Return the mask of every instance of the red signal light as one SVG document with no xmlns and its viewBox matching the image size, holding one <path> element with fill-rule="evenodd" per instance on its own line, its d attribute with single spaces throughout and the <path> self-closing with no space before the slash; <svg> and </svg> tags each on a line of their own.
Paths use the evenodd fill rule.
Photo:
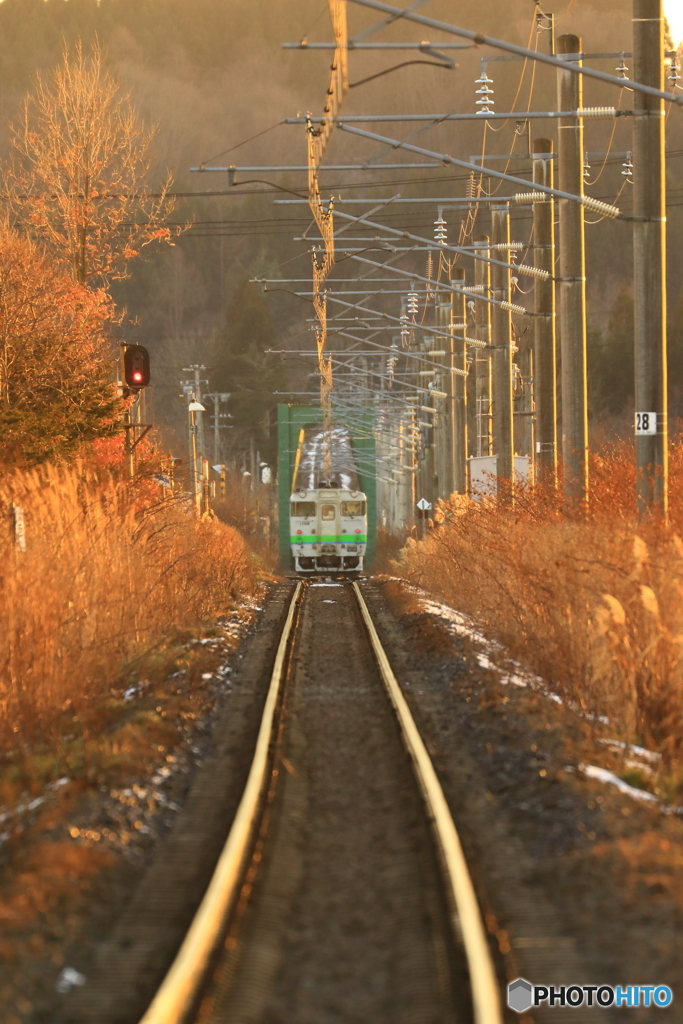
<svg viewBox="0 0 683 1024">
<path fill-rule="evenodd" d="M 124 354 L 124 379 L 127 386 L 136 391 L 149 385 L 151 376 L 149 354 L 147 349 L 140 345 L 127 345 Z"/>
<path fill-rule="evenodd" d="M 300 535 L 302 534 L 302 530 L 297 530 L 297 534 Z"/>
<path fill-rule="evenodd" d="M 356 535 L 361 533 L 361 530 L 359 528 L 355 530 Z"/>
</svg>

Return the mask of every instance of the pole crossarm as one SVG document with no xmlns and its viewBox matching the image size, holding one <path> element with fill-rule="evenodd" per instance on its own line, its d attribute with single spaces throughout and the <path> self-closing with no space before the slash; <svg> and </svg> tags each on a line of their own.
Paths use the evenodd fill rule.
<svg viewBox="0 0 683 1024">
<path fill-rule="evenodd" d="M 471 287 L 466 286 L 458 287 L 442 282 L 432 282 L 427 278 L 409 271 L 405 271 L 395 267 L 390 267 L 394 272 L 411 279 L 433 284 L 435 291 L 447 292 L 464 295 L 469 298 L 480 300 L 492 305 L 499 304 L 496 300 Z M 538 315 L 520 306 L 514 306 L 512 311 L 525 315 L 532 317 Z M 352 256 L 353 259 L 379 267 L 384 266 L 359 256 Z M 542 280 L 555 280 L 549 276 Z M 512 304 L 506 304 L 505 308 Z M 471 251 L 470 255 L 475 255 Z"/>
<path fill-rule="evenodd" d="M 496 112 L 490 111 L 485 114 L 481 112 L 463 113 L 423 114 L 356 115 L 343 117 L 344 123 L 399 122 L 428 122 L 433 121 L 435 125 L 448 121 L 468 121 L 511 120 L 554 119 L 579 116 L 586 118 L 634 117 L 634 110 L 604 106 L 602 107 L 589 107 L 574 111 Z M 283 124 L 292 125 L 305 124 L 309 121 L 314 124 L 322 122 L 322 118 L 293 117 L 284 119 Z"/>
<path fill-rule="evenodd" d="M 410 143 L 384 136 L 348 125 L 340 121 L 337 126 L 342 131 L 388 145 L 395 149 L 404 149 L 439 160 L 444 164 L 449 164 L 524 186 L 527 191 L 515 197 L 515 201 L 532 203 L 536 194 L 546 195 L 562 199 L 568 199 L 616 219 L 625 219 L 618 208 L 591 197 L 568 193 L 538 184 L 534 184 L 525 179 L 514 176 L 477 164 L 416 146 Z"/>
<path fill-rule="evenodd" d="M 640 92 L 679 105 L 683 105 L 683 97 L 628 79 L 622 78 L 533 50 L 444 22 L 421 15 L 409 10 L 402 10 L 378 0 L 348 0 L 356 4 L 411 21 L 424 26 L 469 40 L 477 46 L 488 46 L 552 66 L 614 85 L 619 88 Z M 583 55 L 577 54 L 577 60 Z"/>
<path fill-rule="evenodd" d="M 433 326 L 424 326 L 412 323 L 407 323 L 408 330 L 422 330 L 430 335 L 447 338 L 455 337 L 466 342 L 474 347 L 486 347 L 486 343 L 482 342 L 478 339 L 473 339 L 456 335 L 449 331 L 442 331 Z M 405 321 L 400 318 L 387 313 L 375 310 L 367 310 L 368 313 L 378 315 L 391 322 L 400 324 L 402 327 L 406 326 Z M 330 296 L 330 301 L 337 303 L 346 307 L 356 308 L 357 304 L 346 303 L 336 296 Z M 453 370 L 454 373 L 467 376 L 467 371 L 459 370 Z M 506 304 L 504 308 L 509 309 L 510 304 Z M 363 339 L 363 343 L 367 343 L 367 339 Z M 522 311 L 522 307 L 518 307 L 519 311 Z M 340 330 L 339 334 L 345 333 Z"/>
<path fill-rule="evenodd" d="M 539 277 L 536 268 L 527 267 L 523 264 L 518 265 L 479 254 L 474 250 L 445 243 L 437 243 L 403 230 L 386 226 L 366 219 L 364 223 L 369 227 L 379 228 L 394 236 L 405 238 L 418 242 L 432 249 L 452 252 L 484 261 L 488 263 L 500 265 L 526 276 Z M 351 215 L 336 211 L 338 217 L 351 220 L 358 220 Z M 389 241 L 384 238 L 380 241 Z M 373 238 L 367 241 L 375 241 Z"/>
</svg>

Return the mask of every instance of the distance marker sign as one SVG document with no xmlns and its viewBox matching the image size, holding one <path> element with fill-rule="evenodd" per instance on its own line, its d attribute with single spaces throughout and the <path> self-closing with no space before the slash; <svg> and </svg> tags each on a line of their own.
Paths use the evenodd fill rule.
<svg viewBox="0 0 683 1024">
<path fill-rule="evenodd" d="M 657 412 L 636 412 L 635 417 L 635 431 L 636 435 L 655 435 L 657 432 Z"/>
</svg>

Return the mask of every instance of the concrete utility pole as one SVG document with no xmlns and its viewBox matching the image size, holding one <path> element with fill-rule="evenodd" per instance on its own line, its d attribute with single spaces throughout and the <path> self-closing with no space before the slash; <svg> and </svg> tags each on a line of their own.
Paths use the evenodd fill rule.
<svg viewBox="0 0 683 1024">
<path fill-rule="evenodd" d="M 548 195 L 545 200 L 534 204 L 534 267 L 549 272 L 550 278 L 546 280 L 536 279 L 534 286 L 534 370 L 536 416 L 536 457 L 539 479 L 557 486 L 557 429 L 556 348 L 554 262 L 555 256 L 554 199 Z M 533 142 L 533 182 L 553 188 L 553 141 L 542 137 Z"/>
<path fill-rule="evenodd" d="M 492 455 L 491 393 L 492 361 L 490 352 L 476 348 L 474 352 L 476 420 L 476 440 L 475 455 L 479 457 Z M 489 302 L 474 298 L 475 334 L 476 339 L 491 344 L 491 306 Z M 481 259 L 476 259 L 474 268 L 476 293 L 491 298 L 490 264 Z M 481 236 L 476 243 L 481 254 L 486 258 L 489 254 L 489 236 Z"/>
<path fill-rule="evenodd" d="M 510 303 L 511 274 L 510 268 L 494 263 L 491 267 L 492 296 L 497 302 L 492 307 L 493 383 L 493 431 L 494 453 L 497 459 L 497 476 L 514 484 L 513 372 L 512 347 L 512 326 L 510 310 L 502 307 L 500 303 Z M 508 205 L 492 206 L 492 243 L 500 259 L 507 259 L 509 254 L 510 234 L 510 217 Z"/>
<path fill-rule="evenodd" d="M 634 131 L 633 154 L 634 176 L 634 299 L 635 327 L 636 491 L 639 512 L 655 511 L 665 516 L 668 509 L 668 424 L 667 391 L 665 126 L 663 100 L 637 92 L 634 97 Z M 664 31 L 663 0 L 633 0 L 633 27 L 634 81 L 664 90 Z"/>
<path fill-rule="evenodd" d="M 588 501 L 588 439 L 584 207 L 579 203 L 566 199 L 559 199 L 560 256 L 560 336 L 562 360 L 562 452 L 565 495 L 572 501 L 581 503 Z M 560 119 L 558 139 L 559 190 L 580 196 L 584 194 L 584 161 L 583 118 L 574 116 Z M 583 104 L 581 75 L 571 70 L 558 70 L 558 110 L 575 111 L 581 109 Z M 557 39 L 557 57 L 581 64 L 577 57 L 582 51 L 582 39 L 566 33 Z"/>
<path fill-rule="evenodd" d="M 452 355 L 449 361 L 449 394 L 453 393 L 453 421 L 452 446 L 453 490 L 460 494 L 467 494 L 467 464 L 468 446 L 467 423 L 467 378 L 459 374 L 451 372 L 451 369 L 467 371 L 467 359 L 465 338 L 467 329 L 467 316 L 466 295 L 453 292 L 451 297 L 452 303 L 451 321 L 452 325 L 450 343 Z M 450 285 L 465 287 L 465 270 L 455 267 Z"/>
<path fill-rule="evenodd" d="M 448 396 L 437 404 L 443 411 L 439 416 L 438 433 L 435 429 L 435 439 L 438 443 L 437 456 L 438 497 L 447 498 L 455 488 L 455 466 L 457 440 L 455 428 L 455 412 L 454 408 L 455 394 L 454 375 L 451 371 L 454 364 L 454 340 L 451 327 L 452 317 L 451 303 L 442 301 L 436 304 L 436 325 L 443 334 L 449 333 L 449 338 L 439 335 L 438 348 L 444 348 L 447 354 L 443 357 L 431 357 L 444 366 L 440 374 L 440 388 Z"/>
</svg>

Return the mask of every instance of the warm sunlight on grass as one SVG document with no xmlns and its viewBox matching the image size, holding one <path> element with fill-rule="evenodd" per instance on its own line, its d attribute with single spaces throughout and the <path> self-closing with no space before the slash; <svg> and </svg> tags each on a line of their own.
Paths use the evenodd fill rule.
<svg viewBox="0 0 683 1024">
<path fill-rule="evenodd" d="M 146 659 L 185 628 L 196 630 L 255 585 L 249 554 L 236 531 L 213 519 L 201 519 L 153 493 L 143 498 L 137 489 L 107 477 L 102 481 L 89 470 L 47 467 L 28 473 L 19 473 L 3 483 L 0 494 L 5 524 L 0 534 L 0 713 L 3 750 L 25 748 L 60 735 L 63 725 L 75 720 L 84 731 L 94 710 L 145 668 Z M 12 531 L 11 503 L 23 507 L 26 525 L 26 551 L 19 550 Z"/>
<path fill-rule="evenodd" d="M 593 505 L 588 516 L 567 516 L 560 499 L 541 490 L 520 495 L 514 507 L 486 502 L 472 505 L 464 515 L 446 504 L 447 520 L 420 543 L 410 542 L 395 567 L 405 578 L 446 599 L 455 608 L 473 617 L 528 669 L 544 678 L 552 689 L 593 715 L 608 716 L 613 733 L 661 751 L 669 761 L 683 757 L 683 510 L 683 444 L 672 445 L 671 471 L 672 507 L 670 526 L 654 521 L 639 524 L 632 512 L 633 474 L 632 446 L 625 442 L 592 459 Z"/>
</svg>

